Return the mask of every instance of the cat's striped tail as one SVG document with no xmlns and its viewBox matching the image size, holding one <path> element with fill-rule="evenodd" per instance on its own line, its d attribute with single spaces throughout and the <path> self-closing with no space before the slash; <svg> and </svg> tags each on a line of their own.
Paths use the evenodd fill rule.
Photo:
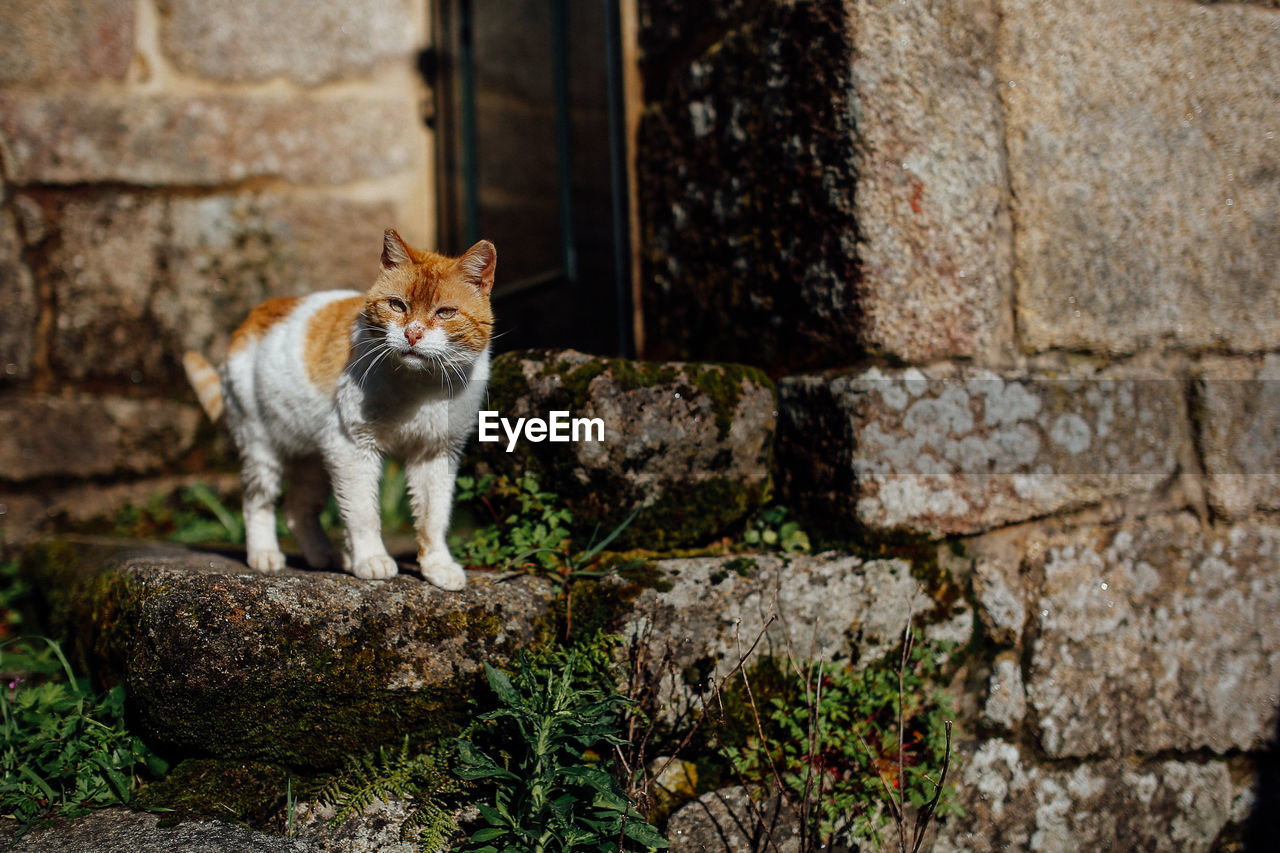
<svg viewBox="0 0 1280 853">
<path fill-rule="evenodd" d="M 203 409 L 212 421 L 217 422 L 223 414 L 224 404 L 221 380 L 217 371 L 199 352 L 189 351 L 183 355 L 183 365 L 189 381 Z"/>
</svg>

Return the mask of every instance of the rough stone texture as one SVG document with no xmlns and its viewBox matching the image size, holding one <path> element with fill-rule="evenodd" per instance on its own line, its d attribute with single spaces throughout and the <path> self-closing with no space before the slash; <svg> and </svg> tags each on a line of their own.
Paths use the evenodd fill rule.
<svg viewBox="0 0 1280 853">
<path fill-rule="evenodd" d="M 323 289 L 349 287 L 365 290 L 376 275 L 381 231 L 392 221 L 391 205 L 299 196 L 256 194 L 176 198 L 123 194 L 72 196 L 61 200 L 60 240 L 49 256 L 57 305 L 51 353 L 55 370 L 70 378 L 183 384 L 180 356 L 187 349 L 196 349 L 220 361 L 230 334 L 257 303 L 274 296 L 292 296 Z"/>
<path fill-rule="evenodd" d="M 166 400 L 138 399 L 99 395 L 52 396 L 11 394 L 4 397 L 0 410 L 0 480 L 21 481 L 44 477 L 87 477 L 114 474 L 133 474 L 151 472 L 178 458 L 192 447 L 201 415 L 197 407 Z"/>
<path fill-rule="evenodd" d="M 558 494 L 573 511 L 578 525 L 588 531 L 598 522 L 606 533 L 622 522 L 638 506 L 642 510 L 615 543 L 616 547 L 662 548 L 701 543 L 721 533 L 759 506 L 768 488 L 776 405 L 772 383 L 758 370 L 735 365 L 637 362 L 588 356 L 571 350 L 511 352 L 495 360 L 489 388 L 490 407 L 514 424 L 515 418 L 547 418 L 550 411 L 568 411 L 572 418 L 601 418 L 604 423 L 604 441 L 534 442 L 519 438 L 512 453 L 500 426 L 494 432 L 502 441 L 477 444 L 480 467 L 520 477 L 526 470 L 537 474 L 542 487 Z"/>
<path fill-rule="evenodd" d="M 800 849 L 799 822 L 795 815 L 775 797 L 758 806 L 759 812 L 751 807 L 749 795 L 745 788 L 733 787 L 709 792 L 671 815 L 666 833 L 672 853 L 745 853 L 749 851 L 775 851 L 779 853 L 797 853 Z"/>
<path fill-rule="evenodd" d="M 1188 435 L 1182 389 L 1176 381 L 1103 376 L 1086 379 L 1057 379 L 1042 375 L 999 375 L 983 371 L 871 370 L 829 375 L 792 376 L 780 382 L 779 458 L 786 500 L 826 512 L 849 513 L 865 524 L 880 527 L 905 526 L 943 533 L 973 533 L 1004 524 L 1095 503 L 1107 497 L 1150 491 L 1176 472 L 1179 449 Z"/>
<path fill-rule="evenodd" d="M 1259 363 L 1216 359 L 1205 362 L 1199 371 L 1196 396 L 1198 429 L 1197 437 L 1207 479 L 1209 500 L 1214 512 L 1228 518 L 1241 518 L 1256 510 L 1280 511 L 1280 356 L 1268 355 Z"/>
<path fill-rule="evenodd" d="M 1136 850 L 1178 853 L 1213 850 L 1213 842 L 1229 819 L 1234 789 L 1226 763 L 1170 761 L 1136 763 L 1117 761 L 1082 764 L 1073 769 L 1041 768 L 1030 761 L 1014 743 L 992 739 L 981 744 L 973 754 L 961 756 L 956 765 L 961 774 L 956 787 L 966 814 L 943 822 L 932 853 L 957 853 L 961 851 L 1034 850 L 1046 853 L 1072 853 L 1083 850 Z"/>
<path fill-rule="evenodd" d="M 186 820 L 166 829 L 158 826 L 164 815 L 107 808 L 73 820 L 59 820 L 50 827 L 32 830 L 11 847 L 5 846 L 12 853 L 152 853 L 328 853 L 329 849 L 300 839 L 275 836 L 215 820 Z"/>
<path fill-rule="evenodd" d="M 129 0 L 0 0 L 0 19 L 6 23 L 0 31 L 0 84 L 33 84 L 68 80 L 123 79 L 133 56 L 135 1 Z"/>
<path fill-rule="evenodd" d="M 318 4 L 301 0 L 246 5 L 235 0 L 160 0 L 162 49 L 179 69 L 206 78 L 229 82 L 259 81 L 282 75 L 307 85 L 366 74 L 391 59 L 407 60 L 412 46 L 412 12 L 409 0 L 373 0 Z"/>
<path fill-rule="evenodd" d="M 85 96 L 0 92 L 0 145 L 12 184 L 68 184 L 119 181 L 148 186 L 210 186 L 270 177 L 301 184 L 340 184 L 362 179 L 386 177 L 415 169 L 420 151 L 409 105 L 397 99 L 358 97 L 311 100 L 289 97 L 219 95 L 197 96 Z"/>
<path fill-rule="evenodd" d="M 55 624 L 73 635 L 72 647 L 101 681 L 123 680 L 138 733 L 155 743 L 188 754 L 274 762 L 299 767 L 324 767 L 381 743 L 398 743 L 407 732 L 446 731 L 467 712 L 458 694 L 472 685 L 483 660 L 500 665 L 514 649 L 533 640 L 537 620 L 548 612 L 545 588 L 524 576 L 504 583 L 474 572 L 465 591 L 449 594 L 403 573 L 389 582 L 362 581 L 348 575 L 290 570 L 273 575 L 258 574 L 230 557 L 170 547 L 56 542 L 27 549 L 23 565 L 51 601 Z"/>
<path fill-rule="evenodd" d="M 711 13 L 721 20 L 736 19 L 728 31 L 703 29 L 701 5 L 684 50 L 693 52 L 676 68 L 655 62 L 645 69 L 649 103 L 639 128 L 637 159 L 644 252 L 646 341 L 651 357 L 726 360 L 778 367 L 839 364 L 858 350 L 857 332 L 853 128 L 848 96 L 850 49 L 844 5 L 836 0 L 752 4 L 751 15 Z M 667 27 L 667 5 L 648 4 L 650 31 Z"/>
<path fill-rule="evenodd" d="M 1013 190 L 1020 331 L 1027 346 L 1038 350 L 1054 347 L 1124 353 L 1149 345 L 1213 346 L 1239 351 L 1274 348 L 1280 341 L 1280 171 L 1275 166 L 1280 129 L 1280 33 L 1273 12 L 1250 6 L 1102 0 L 1065 4 L 1015 0 L 1002 4 L 1004 31 L 1000 72 L 1008 132 L 1009 173 Z"/>
<path fill-rule="evenodd" d="M 26 378 L 30 375 L 38 312 L 34 278 L 21 257 L 22 244 L 17 231 L 14 218 L 7 209 L 0 208 L 0 305 L 4 306 L 0 314 L 0 381 Z M 0 188 L 0 200 L 4 191 Z"/>
<path fill-rule="evenodd" d="M 860 334 L 867 349 L 911 361 L 980 354 L 1007 337 L 1003 316 L 1005 295 L 1011 291 L 1010 225 L 1007 213 L 1000 112 L 995 86 L 997 3 L 987 0 L 940 3 L 853 0 L 852 115 L 857 132 L 854 199 L 861 277 L 857 291 L 864 323 Z"/>
<path fill-rule="evenodd" d="M 987 724 L 1006 730 L 1014 729 L 1026 715 L 1026 694 L 1023 682 L 1020 661 L 1013 652 L 1002 652 L 996 658 L 987 687 L 987 700 L 983 710 L 983 721 Z"/>
<path fill-rule="evenodd" d="M 1203 529 L 1192 516 L 1135 519 L 1120 525 L 1025 531 L 1014 560 L 989 560 L 990 570 L 1004 572 L 1009 590 L 1024 589 L 1034 628 L 1026 637 L 1024 680 L 1034 729 L 1045 751 L 1054 757 L 1151 753 L 1172 750 L 1257 750 L 1264 746 L 1274 731 L 1280 700 L 1280 606 L 1280 528 L 1244 523 L 1223 530 Z M 973 550 L 982 553 L 986 545 L 979 540 Z"/>
<path fill-rule="evenodd" d="M 835 552 L 815 555 L 720 557 L 661 560 L 656 565 L 670 588 L 645 589 L 630 607 L 634 614 L 624 632 L 644 635 L 656 661 L 670 648 L 677 672 L 705 670 L 706 677 L 720 679 L 737 665 L 740 653 L 745 655 L 772 617 L 777 616 L 755 649 L 755 659 L 769 655 L 776 658 L 877 660 L 899 640 L 909 614 L 919 622 L 935 621 L 943 615 L 960 619 L 969 612 L 962 601 L 949 614 L 940 614 L 905 560 L 870 560 Z M 673 681 L 663 689 L 677 711 L 696 699 L 687 686 Z"/>
<path fill-rule="evenodd" d="M 333 853 L 421 853 L 417 843 L 401 839 L 400 828 L 410 814 L 410 804 L 402 800 L 388 801 L 376 800 L 357 815 L 352 816 L 335 827 L 330 822 L 337 813 L 333 806 L 308 802 L 299 803 L 296 812 L 296 831 L 299 836 L 306 838 L 316 852 Z M 436 853 L 422 848 L 427 853 Z"/>
</svg>

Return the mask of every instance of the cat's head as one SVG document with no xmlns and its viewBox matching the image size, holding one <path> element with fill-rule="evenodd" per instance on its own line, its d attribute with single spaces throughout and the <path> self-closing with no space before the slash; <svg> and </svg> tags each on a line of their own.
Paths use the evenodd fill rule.
<svg viewBox="0 0 1280 853">
<path fill-rule="evenodd" d="M 381 333 L 394 354 L 406 366 L 422 369 L 447 362 L 472 361 L 488 347 L 494 323 L 490 303 L 496 265 L 496 249 L 491 242 L 482 240 L 457 259 L 426 251 L 418 251 L 408 246 L 392 228 L 385 231 L 380 275 L 367 295 L 363 313 L 366 325 L 375 334 Z"/>
</svg>

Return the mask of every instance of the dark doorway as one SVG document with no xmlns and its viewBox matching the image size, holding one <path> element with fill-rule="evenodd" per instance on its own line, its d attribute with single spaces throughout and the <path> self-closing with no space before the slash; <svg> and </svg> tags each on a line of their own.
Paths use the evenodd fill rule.
<svg viewBox="0 0 1280 853">
<path fill-rule="evenodd" d="M 615 0 L 436 0 L 435 11 L 436 48 L 430 61 L 436 104 L 440 242 L 442 251 L 458 253 L 482 237 L 497 244 L 499 261 L 494 303 L 499 335 L 495 351 L 532 347 L 572 347 L 599 354 L 632 355 L 630 272 L 628 257 L 625 148 L 621 102 L 619 11 Z"/>
</svg>

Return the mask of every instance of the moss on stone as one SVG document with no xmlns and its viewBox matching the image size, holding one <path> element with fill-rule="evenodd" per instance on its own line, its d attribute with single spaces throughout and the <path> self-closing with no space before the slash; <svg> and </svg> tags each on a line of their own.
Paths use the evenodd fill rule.
<svg viewBox="0 0 1280 853">
<path fill-rule="evenodd" d="M 773 384 L 762 370 L 744 365 L 709 365 L 689 364 L 686 369 L 686 375 L 695 388 L 710 399 L 719 434 L 722 440 L 728 437 L 735 413 L 742 396 L 744 383 L 770 388 Z"/>
<path fill-rule="evenodd" d="M 668 491 L 647 507 L 626 532 L 622 547 L 640 547 L 660 551 L 673 547 L 712 539 L 743 518 L 761 501 L 761 490 L 727 478 L 713 477 L 678 491 Z"/>
<path fill-rule="evenodd" d="M 162 779 L 148 785 L 139 792 L 133 804 L 142 808 L 167 812 L 159 824 L 164 827 L 193 816 L 218 818 L 259 828 L 268 828 L 285 805 L 286 793 L 294 776 L 286 769 L 277 765 L 255 762 L 190 759 L 181 762 Z M 305 784 L 293 781 L 293 789 L 296 796 Z"/>
</svg>

